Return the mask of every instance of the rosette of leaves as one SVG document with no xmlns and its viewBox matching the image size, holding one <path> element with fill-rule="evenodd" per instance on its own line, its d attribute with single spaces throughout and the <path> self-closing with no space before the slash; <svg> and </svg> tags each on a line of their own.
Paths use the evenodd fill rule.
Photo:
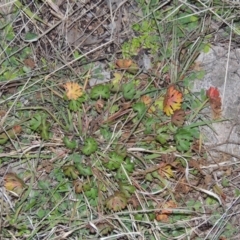
<svg viewBox="0 0 240 240">
<path fill-rule="evenodd" d="M 97 151 L 98 146 L 96 140 L 94 138 L 90 137 L 88 138 L 86 138 L 84 144 L 84 145 L 81 149 L 82 153 L 88 156 L 89 155 L 90 155 L 96 151 Z"/>
<path fill-rule="evenodd" d="M 91 99 L 94 99 L 95 100 L 100 98 L 105 99 L 109 99 L 110 97 L 110 89 L 109 85 L 105 85 L 101 84 L 99 85 L 95 85 L 91 90 L 90 95 Z"/>
<path fill-rule="evenodd" d="M 115 212 L 123 210 L 127 205 L 127 198 L 124 193 L 123 193 L 119 191 L 118 191 L 114 193 L 115 194 L 111 196 L 106 199 L 106 206 L 109 210 L 113 210 Z"/>
<path fill-rule="evenodd" d="M 120 168 L 122 161 L 123 163 L 124 157 L 125 156 L 120 155 L 115 152 L 111 152 L 109 155 L 109 157 L 107 161 L 107 162 L 104 163 L 104 165 L 107 169 L 111 170 L 115 170 L 119 168 Z"/>
</svg>

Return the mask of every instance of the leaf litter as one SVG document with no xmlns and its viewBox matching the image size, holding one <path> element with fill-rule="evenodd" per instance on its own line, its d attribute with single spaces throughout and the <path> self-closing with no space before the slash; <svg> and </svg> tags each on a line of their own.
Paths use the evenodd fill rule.
<svg viewBox="0 0 240 240">
<path fill-rule="evenodd" d="M 221 185 L 216 184 L 214 178 L 208 178 L 212 173 L 202 168 L 202 163 L 206 156 L 204 145 L 201 141 L 198 127 L 206 121 L 201 114 L 202 104 L 207 98 L 213 113 L 213 119 L 221 118 L 221 97 L 217 88 L 210 88 L 202 97 L 191 95 L 188 89 L 188 78 L 192 73 L 202 70 L 197 66 L 177 66 L 185 70 L 180 82 L 174 83 L 174 77 L 167 63 L 174 65 L 168 51 L 160 53 L 166 58 L 155 61 L 143 75 L 139 75 L 141 68 L 139 58 L 149 55 L 148 60 L 153 59 L 155 50 L 154 39 L 149 39 L 150 31 L 140 39 L 142 29 L 153 31 L 147 22 L 142 21 L 142 26 L 133 26 L 135 30 L 140 27 L 138 34 L 131 33 L 134 40 L 130 45 L 124 45 L 114 57 L 110 58 L 115 46 L 109 43 L 108 48 L 97 49 L 96 45 L 101 44 L 109 33 L 105 28 L 112 20 L 102 18 L 110 9 L 107 3 L 94 8 L 95 1 L 88 1 L 84 7 L 92 8 L 92 13 L 87 15 L 90 24 L 80 18 L 75 19 L 82 28 L 82 32 L 70 25 L 63 26 L 61 22 L 58 28 L 47 35 L 49 25 L 40 25 L 46 33 L 42 35 L 41 43 L 47 43 L 49 39 L 61 40 L 59 30 L 68 28 L 64 49 L 56 49 L 63 54 L 62 61 L 66 70 L 53 72 L 55 67 L 44 64 L 46 56 L 54 55 L 54 49 L 49 54 L 41 45 L 36 45 L 37 59 L 32 61 L 29 53 L 23 53 L 22 63 L 34 71 L 39 65 L 51 72 L 47 81 L 40 80 L 41 84 L 33 77 L 29 86 L 31 96 L 27 108 L 20 100 L 19 105 L 11 101 L 12 96 L 7 91 L 4 101 L 15 108 L 7 116 L 6 130 L 1 133 L 3 139 L 1 151 L 11 151 L 13 158 L 8 164 L 8 157 L 2 160 L 3 165 L 12 164 L 22 177 L 27 172 L 31 174 L 31 180 L 25 177 L 26 183 L 15 173 L 5 171 L 5 189 L 17 194 L 17 199 L 11 198 L 20 219 L 10 216 L 15 222 L 8 221 L 7 229 L 20 239 L 24 236 L 33 237 L 44 232 L 31 232 L 28 226 L 20 223 L 30 219 L 36 230 L 39 224 L 43 230 L 50 222 L 62 232 L 68 224 L 70 228 L 69 234 L 73 237 L 86 236 L 90 238 L 94 237 L 113 236 L 117 228 L 123 232 L 146 228 L 156 220 L 164 229 L 157 234 L 171 238 L 173 224 L 179 224 L 179 228 L 174 231 L 179 236 L 194 236 L 194 231 L 187 231 L 182 222 L 186 221 L 192 229 L 198 228 L 205 220 L 200 217 L 201 223 L 194 222 L 195 214 L 201 215 L 199 204 L 205 209 L 209 209 L 213 206 L 220 212 L 229 199 Z M 92 59 L 96 62 L 104 62 L 107 68 L 103 71 L 112 72 L 113 80 L 104 84 L 100 81 L 90 86 L 88 82 Z M 46 2 L 41 10 L 32 5 L 27 14 L 32 17 L 31 11 L 52 14 Z M 70 22 L 78 15 L 84 14 L 80 4 L 73 7 L 70 16 Z M 55 3 L 56 19 L 64 15 L 60 14 L 65 8 L 61 3 Z M 124 19 L 120 29 L 113 29 L 125 40 L 123 32 L 128 20 Z M 199 121 L 191 122 L 191 116 L 195 114 L 196 106 L 199 110 Z M 96 70 L 93 77 L 101 81 L 101 71 Z M 135 50 L 135 55 L 128 56 L 125 50 Z M 5 76 L 10 82 L 13 72 L 10 71 Z M 114 5 L 114 14 L 119 14 L 119 8 Z M 42 112 L 45 107 L 54 117 Z M 198 238 L 208 233 L 197 231 Z M 25 82 L 20 81 L 19 95 Z M 75 231 L 75 226 L 79 224 L 81 218 L 81 226 Z M 14 159 L 18 159 L 21 163 L 19 167 Z M 58 150 L 62 152 L 61 158 L 57 155 Z M 19 209 L 17 200 L 23 204 Z M 186 20 L 180 30 L 185 29 Z M 13 126 L 19 126 L 15 132 Z M 146 238 L 153 234 L 146 233 Z M 53 236 L 58 237 L 57 230 Z M 88 41 L 90 35 L 93 41 Z M 191 199 L 196 203 L 191 205 Z M 42 108 L 33 108 L 40 105 Z M 180 13 L 185 13 L 183 8 Z M 30 213 L 34 213 L 34 219 Z"/>
</svg>

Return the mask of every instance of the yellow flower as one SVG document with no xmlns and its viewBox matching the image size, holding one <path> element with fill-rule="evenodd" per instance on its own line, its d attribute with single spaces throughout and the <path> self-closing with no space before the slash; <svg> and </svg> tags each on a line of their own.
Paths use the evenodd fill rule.
<svg viewBox="0 0 240 240">
<path fill-rule="evenodd" d="M 67 83 L 63 85 L 66 91 L 66 95 L 69 100 L 76 100 L 83 95 L 83 90 L 81 86 L 77 83 L 67 82 Z"/>
</svg>

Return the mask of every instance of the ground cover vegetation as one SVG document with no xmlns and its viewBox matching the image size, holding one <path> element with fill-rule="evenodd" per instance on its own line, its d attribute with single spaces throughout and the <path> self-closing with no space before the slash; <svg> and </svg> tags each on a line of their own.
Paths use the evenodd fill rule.
<svg viewBox="0 0 240 240">
<path fill-rule="evenodd" d="M 239 198 L 240 190 L 231 174 L 240 167 L 234 164 L 221 169 L 221 162 L 230 160 L 219 157 L 219 162 L 211 162 L 201 129 L 205 125 L 212 131 L 211 123 L 224 120 L 221 113 L 221 94 L 215 86 L 195 92 L 191 91 L 194 80 L 204 78 L 204 68 L 195 60 L 201 52 L 208 52 L 212 45 L 226 43 L 231 35 L 233 44 L 237 43 L 240 30 L 238 11 L 240 7 L 237 2 L 216 0 L 208 1 L 149 0 L 109 1 L 50 1 L 6 0 L 0 2 L 0 116 L 0 156 L 1 200 L 0 233 L 1 239 L 187 239 L 232 239 L 238 235 L 234 205 Z"/>
</svg>

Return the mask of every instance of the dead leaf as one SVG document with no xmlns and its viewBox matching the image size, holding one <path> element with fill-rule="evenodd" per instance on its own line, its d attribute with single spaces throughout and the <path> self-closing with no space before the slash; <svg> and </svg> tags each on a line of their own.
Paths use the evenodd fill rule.
<svg viewBox="0 0 240 240">
<path fill-rule="evenodd" d="M 118 59 L 116 62 L 116 66 L 119 68 L 123 69 L 127 69 L 132 65 L 133 61 L 129 59 Z"/>
<path fill-rule="evenodd" d="M 164 214 L 162 213 L 160 214 L 156 214 L 156 216 L 155 217 L 157 221 L 164 222 L 168 222 L 168 214 Z"/>
<path fill-rule="evenodd" d="M 183 100 L 183 96 L 181 92 L 176 89 L 175 89 L 174 85 L 171 85 L 167 90 L 167 92 L 164 98 L 163 105 L 163 109 L 166 115 L 169 116 L 173 114 L 175 110 L 177 110 L 181 108 L 181 105 Z"/>
<path fill-rule="evenodd" d="M 190 188 L 186 182 L 186 180 L 184 179 L 180 179 L 177 184 L 176 188 L 175 189 L 176 193 L 178 193 L 187 194 L 190 190 Z"/>
<path fill-rule="evenodd" d="M 24 61 L 25 66 L 30 67 L 28 68 L 33 69 L 35 67 L 35 63 L 33 59 L 31 58 L 26 58 Z"/>
<path fill-rule="evenodd" d="M 120 211 L 124 209 L 127 205 L 127 199 L 125 195 L 126 194 L 122 194 L 124 193 L 117 191 L 119 192 L 115 192 L 114 195 L 112 195 L 106 199 L 106 207 L 110 210 L 112 210 L 116 212 L 116 211 Z"/>
<path fill-rule="evenodd" d="M 195 160 L 195 159 L 191 159 L 188 161 L 189 167 L 190 167 L 195 169 L 201 172 L 201 169 L 199 164 L 198 161 Z"/>
<path fill-rule="evenodd" d="M 130 198 L 129 200 L 128 198 L 128 204 L 131 204 L 135 210 L 136 209 L 140 206 L 140 204 L 139 199 L 135 196 L 133 194 Z"/>
<path fill-rule="evenodd" d="M 43 160 L 39 166 L 38 169 L 39 172 L 41 170 L 46 172 L 48 174 L 52 171 L 54 167 L 53 166 L 52 162 L 51 162 L 48 160 Z"/>
<path fill-rule="evenodd" d="M 156 220 L 159 221 L 164 222 L 168 222 L 169 215 L 173 214 L 172 213 L 172 210 L 170 210 L 177 207 L 177 204 L 172 200 L 169 201 L 163 204 L 158 205 L 157 208 L 161 208 L 163 209 L 159 212 L 156 212 L 155 215 Z M 168 209 L 165 209 L 166 208 Z"/>
<path fill-rule="evenodd" d="M 83 95 L 83 89 L 78 83 L 68 82 L 67 83 L 63 85 L 66 91 L 66 95 L 69 100 L 76 100 Z"/>
<path fill-rule="evenodd" d="M 6 132 L 7 133 L 3 132 L 4 133 L 0 134 L 0 145 L 3 144 L 4 144 L 10 139 L 15 139 L 18 134 L 21 133 L 22 129 L 20 125 L 16 125 L 11 129 Z"/>
<path fill-rule="evenodd" d="M 227 240 L 227 238 L 223 236 L 220 236 L 219 240 Z"/>
<path fill-rule="evenodd" d="M 191 70 L 200 71 L 203 69 L 202 64 L 202 62 L 200 61 L 195 61 L 190 68 Z"/>
<path fill-rule="evenodd" d="M 80 193 L 83 191 L 83 182 L 81 180 L 77 179 L 78 180 L 74 180 L 73 183 L 75 193 L 79 194 Z"/>
<path fill-rule="evenodd" d="M 151 107 L 152 101 L 151 97 L 147 95 L 143 95 L 141 98 L 141 101 L 149 108 L 148 111 L 150 113 L 151 113 L 155 112 L 156 108 L 152 105 Z"/>
<path fill-rule="evenodd" d="M 4 110 L 0 110 L 0 118 L 4 117 L 6 115 L 6 111 Z"/>
<path fill-rule="evenodd" d="M 137 64 L 131 60 L 129 59 L 118 59 L 115 63 L 117 68 L 121 69 L 126 70 L 129 72 L 133 74 L 136 74 L 137 73 L 139 68 Z"/>
<path fill-rule="evenodd" d="M 217 194 L 225 201 L 226 199 L 226 194 L 225 194 L 220 186 L 216 184 L 216 185 L 213 186 L 213 191 Z"/>
<path fill-rule="evenodd" d="M 175 111 L 174 111 L 173 115 L 171 117 L 171 121 L 175 126 L 179 127 L 183 125 L 184 123 L 186 114 L 185 114 L 184 110 L 180 109 Z"/>
<path fill-rule="evenodd" d="M 18 177 L 17 174 L 13 173 L 7 173 L 4 177 L 4 182 L 5 180 L 4 186 L 6 189 L 7 190 L 12 192 L 18 195 L 18 196 L 22 194 L 23 191 L 26 186 L 26 185 L 23 181 L 23 180 Z"/>
<path fill-rule="evenodd" d="M 98 113 L 102 113 L 104 107 L 105 101 L 102 99 L 98 99 L 96 103 L 95 102 L 95 107 Z"/>
<path fill-rule="evenodd" d="M 204 183 L 208 186 L 211 184 L 212 180 L 212 176 L 208 174 L 206 176 L 205 174 Z"/>
<path fill-rule="evenodd" d="M 159 167 L 158 172 L 160 176 L 170 178 L 174 176 L 173 169 L 172 171 L 172 166 L 169 164 L 167 164 L 163 162 L 159 164 Z"/>
</svg>

